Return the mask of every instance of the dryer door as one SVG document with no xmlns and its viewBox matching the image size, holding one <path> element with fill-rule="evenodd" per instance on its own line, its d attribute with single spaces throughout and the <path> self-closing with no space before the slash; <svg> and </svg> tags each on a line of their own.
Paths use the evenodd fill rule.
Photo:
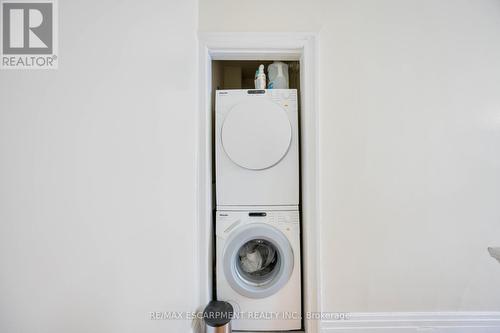
<svg viewBox="0 0 500 333">
<path fill-rule="evenodd" d="M 223 255 L 223 268 L 224 274 L 230 286 L 241 295 L 251 298 L 264 298 L 274 294 L 284 287 L 290 278 L 293 271 L 294 261 L 292 248 L 287 238 L 281 231 L 267 224 L 253 223 L 244 226 L 234 230 L 232 236 L 228 239 Z"/>
<path fill-rule="evenodd" d="M 287 113 L 283 108 L 269 100 L 260 98 L 253 98 L 251 100 L 235 105 L 229 112 L 224 120 L 221 130 L 221 135 L 222 145 L 227 155 L 233 162 L 241 167 L 252 170 L 260 170 L 269 168 L 277 164 L 286 154 L 290 146 L 292 138 L 292 128 Z"/>
</svg>

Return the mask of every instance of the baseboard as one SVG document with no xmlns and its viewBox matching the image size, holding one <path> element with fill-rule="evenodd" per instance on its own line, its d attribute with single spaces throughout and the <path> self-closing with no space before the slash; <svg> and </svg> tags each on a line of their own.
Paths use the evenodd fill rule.
<svg viewBox="0 0 500 333">
<path fill-rule="evenodd" d="M 337 320 L 325 320 L 321 321 L 321 333 L 338 333 L 342 332 L 351 333 L 446 333 L 500 333 L 500 312 L 397 312 L 395 313 L 350 313 L 347 319 Z"/>
</svg>

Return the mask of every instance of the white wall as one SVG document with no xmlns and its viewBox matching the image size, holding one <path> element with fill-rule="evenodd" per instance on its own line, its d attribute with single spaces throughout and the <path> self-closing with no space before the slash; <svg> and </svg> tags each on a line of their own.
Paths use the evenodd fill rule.
<svg viewBox="0 0 500 333">
<path fill-rule="evenodd" d="M 196 125 L 197 1 L 88 1 L 59 1 L 60 17 L 60 68 L 55 71 L 0 71 L 0 332 L 187 332 L 192 324 L 187 321 L 150 321 L 148 311 L 193 311 L 196 305 L 196 291 L 193 230 L 195 225 L 195 163 Z"/>
<path fill-rule="evenodd" d="M 320 32 L 320 108 L 321 200 L 323 311 L 375 312 L 386 311 L 500 311 L 500 265 L 487 255 L 486 246 L 500 245 L 500 45 L 500 2 L 493 0 L 467 1 L 463 0 L 303 1 L 267 1 L 201 0 L 199 7 L 200 31 L 307 31 Z"/>
<path fill-rule="evenodd" d="M 188 331 L 189 321 L 148 321 L 148 311 L 194 310 L 196 299 L 194 228 L 195 224 L 196 48 L 197 10 L 195 1 L 60 1 L 60 68 L 56 71 L 0 71 L 0 332 L 119 332 Z M 500 245 L 500 43 L 500 4 L 497 0 L 331 1 L 200 1 L 199 22 L 202 31 L 320 31 L 321 169 L 322 197 L 323 311 L 413 311 L 500 310 L 499 265 L 486 255 L 486 245 Z"/>
</svg>

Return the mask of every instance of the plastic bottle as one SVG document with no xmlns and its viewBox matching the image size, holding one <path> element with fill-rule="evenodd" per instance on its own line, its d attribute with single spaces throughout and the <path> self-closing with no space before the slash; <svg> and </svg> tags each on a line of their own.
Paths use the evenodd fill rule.
<svg viewBox="0 0 500 333">
<path fill-rule="evenodd" d="M 257 89 L 265 89 L 266 87 L 266 76 L 264 72 L 264 66 L 265 65 L 261 64 L 256 72 L 255 77 L 255 81 L 254 81 L 256 90 Z"/>
<path fill-rule="evenodd" d="M 268 89 L 289 89 L 288 66 L 286 63 L 276 61 L 268 66 L 268 70 L 269 78 Z"/>
</svg>

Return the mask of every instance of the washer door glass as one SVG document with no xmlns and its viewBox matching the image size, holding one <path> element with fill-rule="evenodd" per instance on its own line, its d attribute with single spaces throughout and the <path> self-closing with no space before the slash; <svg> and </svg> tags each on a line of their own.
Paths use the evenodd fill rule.
<svg viewBox="0 0 500 333">
<path fill-rule="evenodd" d="M 239 248 L 236 265 L 237 271 L 241 279 L 250 284 L 258 286 L 264 285 L 273 279 L 274 276 L 278 273 L 280 261 L 279 250 L 270 242 L 264 239 L 252 239 Z"/>
<path fill-rule="evenodd" d="M 292 138 L 292 131 L 290 122 L 286 110 L 275 103 L 265 99 L 259 98 L 253 100 L 235 105 L 229 112 L 224 120 L 221 130 L 221 135 L 222 145 L 228 157 L 236 164 L 244 168 L 254 170 L 262 170 L 273 166 L 280 162 L 284 157 L 288 151 Z"/>
<path fill-rule="evenodd" d="M 279 291 L 288 281 L 292 273 L 294 261 L 292 248 L 287 238 L 281 231 L 267 224 L 253 223 L 234 230 L 232 235 L 228 240 L 223 254 L 224 274 L 230 286 L 241 295 L 252 298 L 262 298 L 270 296 Z"/>
</svg>

